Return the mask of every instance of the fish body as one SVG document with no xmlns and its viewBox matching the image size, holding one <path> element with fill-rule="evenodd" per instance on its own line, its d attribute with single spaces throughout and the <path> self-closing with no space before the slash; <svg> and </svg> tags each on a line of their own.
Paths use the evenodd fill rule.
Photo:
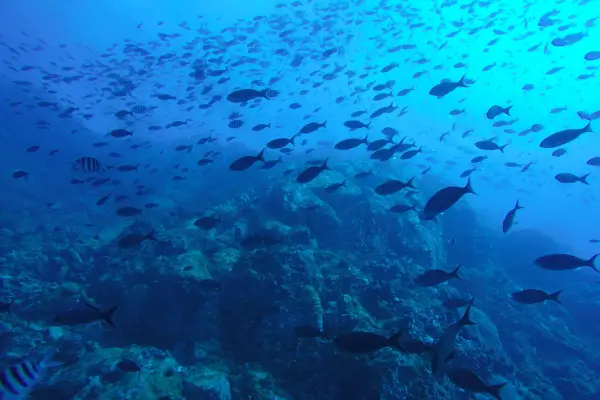
<svg viewBox="0 0 600 400">
<path fill-rule="evenodd" d="M 449 272 L 439 269 L 430 270 L 420 275 L 415 279 L 415 283 L 420 286 L 425 287 L 429 287 L 436 286 L 440 284 L 448 281 L 452 279 L 460 279 L 460 276 L 458 274 L 459 270 L 463 265 L 458 265 L 453 271 Z"/>
<path fill-rule="evenodd" d="M 547 137 L 538 145 L 542 148 L 553 148 L 562 146 L 576 139 L 584 133 L 588 132 L 592 132 L 591 123 L 588 123 L 586 126 L 580 129 L 569 129 L 557 132 Z"/>
<path fill-rule="evenodd" d="M 70 308 L 57 314 L 54 319 L 54 323 L 58 325 L 71 326 L 83 325 L 98 321 L 106 321 L 111 327 L 116 328 L 113 319 L 114 314 L 118 307 L 116 306 L 104 311 L 100 310 L 94 306 L 89 304 L 85 304 L 82 306 L 78 305 Z"/>
<path fill-rule="evenodd" d="M 270 101 L 271 97 L 270 89 L 259 90 L 251 89 L 243 89 L 232 92 L 225 98 L 229 101 L 235 103 L 242 103 L 258 98 L 264 98 Z"/>
<path fill-rule="evenodd" d="M 398 192 L 404 189 L 409 187 L 414 189 L 413 183 L 414 177 L 405 182 L 398 180 L 390 180 L 376 187 L 375 190 L 376 193 L 382 195 L 390 195 Z"/>
<path fill-rule="evenodd" d="M 537 258 L 534 263 L 542 269 L 558 271 L 575 269 L 586 266 L 593 268 L 596 272 L 600 272 L 596 268 L 594 264 L 596 258 L 599 254 L 594 255 L 593 257 L 587 260 L 568 254 L 552 254 Z"/>
<path fill-rule="evenodd" d="M 496 117 L 501 114 L 505 114 L 509 116 L 510 116 L 510 109 L 513 107 L 511 106 L 505 108 L 497 105 L 493 105 L 487 112 L 486 115 L 488 119 L 492 120 Z"/>
<path fill-rule="evenodd" d="M 558 291 L 554 293 L 549 294 L 541 290 L 533 289 L 529 289 L 517 292 L 511 294 L 511 298 L 516 301 L 523 304 L 535 304 L 544 302 L 548 300 L 551 300 L 562 304 L 558 298 L 562 291 Z"/>
<path fill-rule="evenodd" d="M 265 162 L 263 155 L 264 153 L 264 148 L 255 156 L 244 156 L 238 159 L 231 163 L 229 168 L 234 171 L 242 171 L 248 169 L 258 161 Z"/>
<path fill-rule="evenodd" d="M 353 354 L 362 354 L 375 352 L 386 347 L 391 347 L 402 351 L 400 340 L 402 336 L 402 331 L 398 332 L 389 338 L 384 337 L 371 332 L 356 331 L 340 335 L 333 339 L 333 343 L 339 348 Z"/>
<path fill-rule="evenodd" d="M 325 128 L 327 123 L 327 121 L 326 121 L 322 123 L 312 122 L 307 124 L 300 129 L 299 134 L 307 134 L 312 133 L 321 128 Z"/>
<path fill-rule="evenodd" d="M 462 198 L 462 196 L 468 193 L 475 194 L 472 188 L 470 178 L 464 187 L 456 187 L 452 186 L 444 188 L 435 193 L 427 202 L 422 213 L 422 218 L 429 221 L 448 209 Z"/>
<path fill-rule="evenodd" d="M 299 174 L 296 180 L 299 183 L 307 183 L 313 180 L 322 172 L 330 169 L 327 164 L 327 158 L 322 165 L 318 166 L 311 166 L 306 169 Z"/>
<path fill-rule="evenodd" d="M 132 248 L 138 246 L 143 242 L 147 240 L 151 240 L 155 241 L 156 239 L 155 234 L 155 230 L 152 230 L 149 234 L 142 234 L 136 233 L 125 236 L 117 242 L 118 247 L 125 249 Z"/>
<path fill-rule="evenodd" d="M 555 174 L 555 178 L 558 182 L 565 183 L 573 183 L 580 182 L 585 184 L 588 185 L 587 178 L 590 174 L 591 173 L 588 173 L 582 176 L 578 176 L 574 174 L 570 173 L 560 173 L 556 175 Z"/>
<path fill-rule="evenodd" d="M 468 87 L 465 83 L 465 75 L 457 82 L 445 81 L 441 82 L 430 89 L 429 94 L 438 98 L 442 98 L 450 93 L 459 87 Z"/>
<path fill-rule="evenodd" d="M 441 337 L 437 340 L 432 349 L 432 371 L 434 375 L 439 375 L 444 370 L 447 363 L 453 356 L 456 340 L 461 329 L 465 326 L 476 324 L 471 321 L 470 316 L 472 305 L 469 305 L 462 317 L 459 321 L 449 326 L 444 332 Z"/>
<path fill-rule="evenodd" d="M 358 138 L 351 138 L 343 140 L 337 143 L 334 147 L 338 150 L 348 150 L 353 149 L 361 145 L 362 144 L 368 144 L 367 139 L 368 141 L 368 136 L 366 136 L 362 139 Z"/>
<path fill-rule="evenodd" d="M 503 221 L 503 233 L 507 233 L 514 223 L 514 219 L 517 211 L 524 208 L 520 206 L 518 200 L 514 208 L 509 211 L 506 215 Z"/>
</svg>

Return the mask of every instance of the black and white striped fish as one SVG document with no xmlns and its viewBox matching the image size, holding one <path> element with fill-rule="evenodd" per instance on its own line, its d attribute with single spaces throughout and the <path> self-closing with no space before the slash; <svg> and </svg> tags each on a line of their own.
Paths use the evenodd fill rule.
<svg viewBox="0 0 600 400">
<path fill-rule="evenodd" d="M 142 114 L 146 112 L 147 110 L 147 108 L 145 106 L 141 105 L 137 105 L 132 108 L 132 112 L 138 114 Z"/>
<path fill-rule="evenodd" d="M 99 160 L 95 158 L 91 157 L 81 157 L 74 162 L 73 168 L 79 170 L 86 172 L 97 172 L 102 170 L 101 164 Z"/>
<path fill-rule="evenodd" d="M 44 379 L 48 368 L 58 366 L 63 364 L 51 360 L 55 353 L 53 350 L 45 354 L 42 360 L 38 363 L 32 362 L 30 358 L 19 363 L 10 366 L 0 372 L 0 400 L 24 400 L 28 394 L 40 381 Z"/>
</svg>

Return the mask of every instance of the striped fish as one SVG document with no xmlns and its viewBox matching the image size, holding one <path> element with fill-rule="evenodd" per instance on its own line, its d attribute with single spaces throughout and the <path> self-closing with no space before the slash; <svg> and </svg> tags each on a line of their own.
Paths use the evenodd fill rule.
<svg viewBox="0 0 600 400">
<path fill-rule="evenodd" d="M 52 351 L 47 353 L 39 363 L 35 363 L 28 359 L 7 368 L 0 372 L 0 400 L 24 400 L 28 394 L 39 382 L 45 378 L 46 370 L 51 367 L 62 365 L 51 360 L 56 352 Z"/>
<path fill-rule="evenodd" d="M 100 162 L 98 159 L 91 157 L 81 157 L 75 161 L 73 168 L 76 169 L 81 170 L 85 172 L 97 172 L 102 170 Z"/>
<path fill-rule="evenodd" d="M 148 110 L 147 109 L 145 106 L 141 105 L 137 105 L 132 108 L 133 113 L 140 114 L 144 113 Z"/>
</svg>

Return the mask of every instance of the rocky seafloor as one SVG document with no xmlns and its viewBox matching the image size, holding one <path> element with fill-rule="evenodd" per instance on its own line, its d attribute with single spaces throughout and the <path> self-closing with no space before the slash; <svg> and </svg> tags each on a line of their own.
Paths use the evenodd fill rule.
<svg viewBox="0 0 600 400">
<path fill-rule="evenodd" d="M 52 347 L 59 349 L 56 359 L 64 364 L 51 370 L 47 380 L 31 393 L 30 399 L 161 399 L 281 399 L 469 399 L 472 395 L 454 387 L 450 380 L 432 377 L 429 357 L 386 349 L 365 357 L 346 354 L 325 340 L 295 339 L 292 327 L 309 323 L 332 333 L 366 329 L 388 336 L 402 328 L 419 341 L 433 342 L 462 312 L 443 308 L 443 300 L 460 295 L 476 297 L 472 318 L 478 324 L 463 329 L 458 340 L 456 362 L 475 370 L 485 381 L 510 381 L 503 398 L 544 399 L 598 399 L 600 392 L 600 358 L 592 345 L 600 327 L 585 326 L 590 317 L 583 310 L 581 291 L 563 297 L 565 303 L 577 304 L 580 315 L 571 314 L 568 308 L 553 304 L 525 307 L 511 303 L 507 295 L 528 282 L 532 259 L 559 246 L 535 232 L 520 231 L 502 238 L 487 227 L 462 203 L 438 221 L 422 222 L 414 212 L 398 215 L 388 212 L 392 199 L 373 195 L 371 177 L 331 194 L 322 188 L 344 178 L 334 171 L 303 187 L 285 178 L 263 179 L 253 170 L 218 195 L 205 196 L 204 215 L 219 215 L 220 222 L 210 231 L 201 230 L 192 223 L 200 215 L 179 211 L 159 221 L 143 218 L 113 221 L 84 235 L 80 228 L 39 226 L 1 214 L 0 259 L 2 284 L 0 301 L 16 300 L 9 313 L 1 314 L 1 348 L 7 362 Z M 115 316 L 116 330 L 100 323 L 77 327 L 52 326 L 52 319 L 58 308 L 83 301 L 103 308 L 120 305 Z M 412 283 L 415 276 L 431 268 L 448 269 L 462 263 L 461 279 L 435 288 L 422 288 Z M 139 247 L 125 251 L 115 245 L 117 239 L 130 232 L 146 232 L 157 228 L 157 241 L 146 241 Z M 123 372 L 115 366 L 122 359 L 132 359 L 142 366 L 140 373 Z M 274 242 L 241 247 L 241 238 L 260 233 Z M 208 278 L 221 282 L 222 290 L 209 291 L 199 283 Z M 420 205 L 423 200 L 418 193 L 412 201 Z M 441 185 L 434 181 L 422 185 Z"/>
</svg>

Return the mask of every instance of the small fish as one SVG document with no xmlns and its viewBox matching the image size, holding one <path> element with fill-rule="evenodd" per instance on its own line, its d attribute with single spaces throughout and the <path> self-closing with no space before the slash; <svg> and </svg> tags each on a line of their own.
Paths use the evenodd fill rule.
<svg viewBox="0 0 600 400">
<path fill-rule="evenodd" d="M 82 171 L 87 173 L 92 172 L 97 172 L 101 170 L 101 165 L 99 160 L 95 158 L 91 157 L 82 157 L 77 159 L 73 165 L 73 169 Z"/>
<path fill-rule="evenodd" d="M 152 230 L 149 234 L 143 234 L 135 233 L 127 235 L 118 240 L 117 244 L 119 248 L 126 249 L 136 247 L 140 245 L 143 242 L 147 240 L 156 240 L 155 231 L 156 230 Z M 151 206 L 146 208 L 152 208 Z"/>
<path fill-rule="evenodd" d="M 509 211 L 506 215 L 503 221 L 503 233 L 507 233 L 508 231 L 512 226 L 515 222 L 514 221 L 516 214 L 517 210 L 523 209 L 524 208 L 520 206 L 518 200 L 514 208 Z"/>
<path fill-rule="evenodd" d="M 410 211 L 415 211 L 415 207 L 414 205 L 400 204 L 396 204 L 389 209 L 390 212 L 395 212 L 393 213 L 401 214 Z"/>
<path fill-rule="evenodd" d="M 569 254 L 551 254 L 537 258 L 534 262 L 540 268 L 548 270 L 559 271 L 577 269 L 586 266 L 590 267 L 597 272 L 600 272 L 594 265 L 595 260 L 599 254 L 595 255 L 588 260 L 583 259 Z"/>
<path fill-rule="evenodd" d="M 523 304 L 535 304 L 544 302 L 548 300 L 554 301 L 562 305 L 558 297 L 562 292 L 562 290 L 551 294 L 549 294 L 541 290 L 533 289 L 529 289 L 517 292 L 511 294 L 511 298 L 516 301 Z"/>
<path fill-rule="evenodd" d="M 54 319 L 54 323 L 61 325 L 74 326 L 87 324 L 98 321 L 104 321 L 114 328 L 116 328 L 113 319 L 114 314 L 118 307 L 116 306 L 104 311 L 99 310 L 97 307 L 86 303 L 86 304 L 75 306 L 57 314 Z"/>
<path fill-rule="evenodd" d="M 0 372 L 0 398 L 7 400 L 19 400 L 26 399 L 28 395 L 37 384 L 45 378 L 48 369 L 54 367 L 62 365 L 62 363 L 51 361 L 55 354 L 55 351 L 49 351 L 44 356 L 42 360 L 38 363 L 34 362 L 29 358 L 24 360 L 17 364 L 8 367 Z"/>
<path fill-rule="evenodd" d="M 242 171 L 248 169 L 258 161 L 265 162 L 263 155 L 264 153 L 264 148 L 255 156 L 244 156 L 236 160 L 230 164 L 229 168 L 233 171 Z"/>
<path fill-rule="evenodd" d="M 507 384 L 507 382 L 491 385 L 489 385 L 484 382 L 473 372 L 465 368 L 453 367 L 447 372 L 447 374 L 450 380 L 457 386 L 467 391 L 475 393 L 486 393 L 499 400 L 501 400 L 501 391 Z"/>
<path fill-rule="evenodd" d="M 312 133 L 321 128 L 325 128 L 327 123 L 327 121 L 326 121 L 322 123 L 312 122 L 307 124 L 300 129 L 299 134 L 307 134 Z"/>
<path fill-rule="evenodd" d="M 361 121 L 355 120 L 344 121 L 344 126 L 345 126 L 351 130 L 351 131 L 362 128 L 365 128 L 369 129 L 371 122 L 367 124 L 362 123 Z"/>
<path fill-rule="evenodd" d="M 213 215 L 214 216 L 208 216 L 202 217 L 196 220 L 194 223 L 195 226 L 203 230 L 209 230 L 213 229 L 216 225 L 217 223 L 221 222 L 221 220 L 217 218 Z"/>
<path fill-rule="evenodd" d="M 123 359 L 116 364 L 116 367 L 121 371 L 127 373 L 133 373 L 138 372 L 138 374 L 141 370 L 141 366 L 140 368 L 139 364 L 132 360 L 128 359 Z"/>
<path fill-rule="evenodd" d="M 252 131 L 261 131 L 267 128 L 270 128 L 271 126 L 270 122 L 269 124 L 261 124 L 255 125 L 252 129 Z"/>
<path fill-rule="evenodd" d="M 400 343 L 400 340 L 402 336 L 402 330 L 387 338 L 371 332 L 356 331 L 337 336 L 333 339 L 333 343 L 339 348 L 353 354 L 362 354 L 375 352 L 386 347 L 391 347 L 402 352 L 403 349 Z"/>
<path fill-rule="evenodd" d="M 312 181 L 324 171 L 330 169 L 327 164 L 328 159 L 326 159 L 321 166 L 311 166 L 306 169 L 300 173 L 296 179 L 297 183 L 307 183 Z"/>
<path fill-rule="evenodd" d="M 472 188 L 470 178 L 469 178 L 466 185 L 463 187 L 450 186 L 442 189 L 435 193 L 427 202 L 421 215 L 423 219 L 430 220 L 448 209 L 462 198 L 463 195 L 470 193 L 475 194 Z"/>
<path fill-rule="evenodd" d="M 332 193 L 338 190 L 343 187 L 346 187 L 346 180 L 342 180 L 344 181 L 336 183 L 330 185 L 326 187 L 325 191 L 328 193 Z"/>
<path fill-rule="evenodd" d="M 440 375 L 444 370 L 448 361 L 452 358 L 455 351 L 455 346 L 458 335 L 463 327 L 476 324 L 471 320 L 470 315 L 473 305 L 468 305 L 467 309 L 459 321 L 450 325 L 432 347 L 432 371 L 434 375 Z"/>
<path fill-rule="evenodd" d="M 108 134 L 111 136 L 117 138 L 123 138 L 128 136 L 132 136 L 134 134 L 130 131 L 128 131 L 124 129 L 115 129 Z"/>
<path fill-rule="evenodd" d="M 14 179 L 19 179 L 23 178 L 27 179 L 29 177 L 29 173 L 25 171 L 19 170 L 17 171 L 15 171 L 11 174 Z"/>
<path fill-rule="evenodd" d="M 496 117 L 501 114 L 505 114 L 509 116 L 510 116 L 510 110 L 513 106 L 512 105 L 508 107 L 504 108 L 500 106 L 496 105 L 494 105 L 487 111 L 486 115 L 488 119 L 492 120 Z"/>
<path fill-rule="evenodd" d="M 139 214 L 143 211 L 142 210 L 135 207 L 127 206 L 125 207 L 119 208 L 116 212 L 117 215 L 123 217 L 129 217 L 134 216 Z"/>
<path fill-rule="evenodd" d="M 406 188 L 414 188 L 413 184 L 414 176 L 406 182 L 403 182 L 399 180 L 391 180 L 387 181 L 380 185 L 375 188 L 375 192 L 380 195 L 390 195 L 398 192 Z"/>
<path fill-rule="evenodd" d="M 465 83 L 465 76 L 463 76 L 458 82 L 444 81 L 436 85 L 430 89 L 429 94 L 436 97 L 440 99 L 447 95 L 459 87 L 468 87 Z"/>
<path fill-rule="evenodd" d="M 587 178 L 590 174 L 590 173 L 580 176 L 575 175 L 571 173 L 560 173 L 556 175 L 555 174 L 555 178 L 558 182 L 565 183 L 573 183 L 580 182 L 586 184 L 584 185 L 588 185 Z"/>
<path fill-rule="evenodd" d="M 353 149 L 361 145 L 362 144 L 368 144 L 368 135 L 363 138 L 364 139 L 356 138 L 351 138 L 343 140 L 335 144 L 334 148 L 338 150 L 348 150 Z"/>
<path fill-rule="evenodd" d="M 455 269 L 450 272 L 445 271 L 440 269 L 429 270 L 415 278 L 415 283 L 420 286 L 427 287 L 436 286 L 440 284 L 448 281 L 452 279 L 462 279 L 458 274 L 458 272 L 462 265 L 458 265 Z"/>
</svg>

